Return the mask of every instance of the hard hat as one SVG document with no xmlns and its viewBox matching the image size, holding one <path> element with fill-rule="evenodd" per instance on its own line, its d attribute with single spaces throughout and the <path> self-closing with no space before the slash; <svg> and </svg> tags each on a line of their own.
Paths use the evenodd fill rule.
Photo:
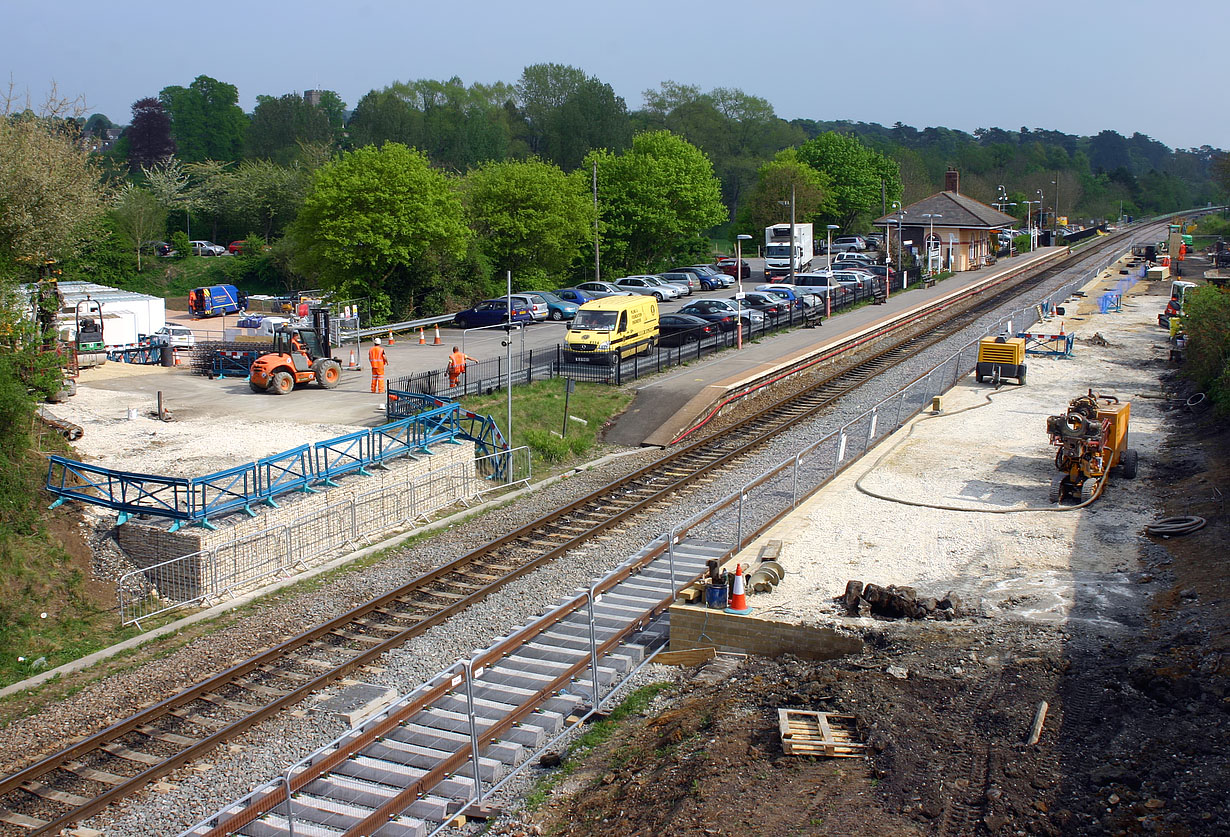
<svg viewBox="0 0 1230 837">
<path fill-rule="evenodd" d="M 376 339 L 375 337 L 374 344 L 377 345 L 381 345 L 381 339 L 377 337 Z"/>
</svg>

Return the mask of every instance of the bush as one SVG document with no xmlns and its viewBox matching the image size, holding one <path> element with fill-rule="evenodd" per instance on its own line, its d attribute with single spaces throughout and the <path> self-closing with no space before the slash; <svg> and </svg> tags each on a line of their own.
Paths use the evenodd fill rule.
<svg viewBox="0 0 1230 837">
<path fill-rule="evenodd" d="M 1208 285 L 1191 290 L 1185 302 L 1183 324 L 1187 339 L 1185 374 L 1206 393 L 1222 416 L 1230 413 L 1230 294 L 1216 287 Z"/>
<path fill-rule="evenodd" d="M 185 232 L 181 231 L 177 231 L 171 235 L 171 243 L 172 247 L 175 252 L 175 258 L 181 260 L 192 254 L 192 249 L 190 244 L 190 240 Z"/>
</svg>

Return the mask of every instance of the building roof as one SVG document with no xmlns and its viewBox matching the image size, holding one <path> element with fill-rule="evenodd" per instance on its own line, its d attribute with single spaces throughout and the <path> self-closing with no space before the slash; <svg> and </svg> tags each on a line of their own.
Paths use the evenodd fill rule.
<svg viewBox="0 0 1230 837">
<path fill-rule="evenodd" d="M 1010 227 L 1017 223 L 1016 219 L 984 203 L 957 192 L 944 191 L 932 195 L 905 207 L 905 217 L 901 223 L 914 226 L 925 225 L 931 219 L 922 219 L 923 214 L 937 215 L 936 226 L 961 228 L 992 229 Z M 896 224 L 899 213 L 893 212 L 877 219 L 874 225 Z"/>
</svg>

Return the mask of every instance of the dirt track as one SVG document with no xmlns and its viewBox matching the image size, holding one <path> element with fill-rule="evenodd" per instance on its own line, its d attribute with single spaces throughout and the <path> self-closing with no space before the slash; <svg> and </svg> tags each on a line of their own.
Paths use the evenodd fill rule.
<svg viewBox="0 0 1230 837">
<path fill-rule="evenodd" d="M 825 663 L 750 658 L 733 674 L 706 686 L 685 673 L 674 696 L 645 717 L 622 726 L 613 739 L 576 764 L 541 809 L 499 826 L 495 833 L 650 835 L 1223 834 L 1230 819 L 1230 772 L 1226 647 L 1230 624 L 1224 554 L 1230 527 L 1224 504 L 1230 434 L 1211 418 L 1172 408 L 1187 396 L 1167 361 L 1159 329 L 1156 348 L 1137 358 L 1120 350 L 1103 354 L 1103 378 L 1116 368 L 1144 382 L 1133 394 L 1141 404 L 1142 478 L 1103 497 L 1065 531 L 1066 567 L 1052 554 L 1039 568 L 1074 577 L 1083 560 L 1094 581 L 1066 598 L 1058 619 L 1029 618 L 1038 610 L 1038 590 L 1020 586 L 995 599 L 993 577 L 1026 569 L 1020 553 L 1015 568 L 1003 558 L 1015 550 L 1010 534 L 989 532 L 992 543 L 967 543 L 974 554 L 928 561 L 934 539 L 916 537 L 920 522 L 887 523 L 867 505 L 878 541 L 894 541 L 903 561 L 916 561 L 918 575 L 943 585 L 943 575 L 986 564 L 969 617 L 950 623 L 857 620 L 868 643 L 862 655 Z M 776 713 L 783 706 L 857 714 L 869 758 L 828 760 L 783 756 Z M 1202 515 L 1209 525 L 1195 535 L 1167 540 L 1142 537 L 1141 521 L 1179 514 Z M 1159 300 L 1140 297 L 1140 288 L 1124 314 L 1147 323 Z M 1040 701 L 1050 706 L 1038 745 L 1024 744 Z M 817 530 L 800 537 L 799 551 L 843 532 Z M 885 577 L 895 565 L 880 554 L 881 575 L 865 581 L 905 583 L 916 579 Z M 907 491 L 907 474 L 898 471 L 889 485 Z M 838 570 L 852 579 L 877 563 Z M 1004 431 L 1004 455 L 1011 458 L 1013 432 Z M 878 552 L 874 546 L 854 545 L 854 555 Z"/>
</svg>

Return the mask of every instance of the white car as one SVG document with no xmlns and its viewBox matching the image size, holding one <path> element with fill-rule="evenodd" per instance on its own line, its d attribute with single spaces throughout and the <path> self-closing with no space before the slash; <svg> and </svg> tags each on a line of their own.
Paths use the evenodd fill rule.
<svg viewBox="0 0 1230 837">
<path fill-rule="evenodd" d="M 227 248 L 209 241 L 203 240 L 194 240 L 189 242 L 193 255 L 202 256 L 218 256 L 227 254 Z"/>
<path fill-rule="evenodd" d="M 195 346 L 195 336 L 190 328 L 174 323 L 169 323 L 150 336 L 150 344 L 154 346 L 169 346 L 173 348 L 190 348 Z"/>
</svg>

